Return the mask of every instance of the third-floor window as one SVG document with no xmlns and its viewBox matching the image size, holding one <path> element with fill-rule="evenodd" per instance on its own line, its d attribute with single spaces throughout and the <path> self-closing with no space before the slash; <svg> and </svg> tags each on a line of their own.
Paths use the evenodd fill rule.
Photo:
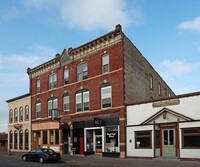
<svg viewBox="0 0 200 167">
<path fill-rule="evenodd" d="M 49 77 L 49 89 L 52 89 L 56 87 L 57 85 L 57 75 L 55 74 L 51 74 Z"/>
<path fill-rule="evenodd" d="M 69 71 L 70 70 L 66 69 L 64 71 L 64 85 L 68 84 L 69 82 Z"/>
<path fill-rule="evenodd" d="M 40 93 L 40 82 L 39 78 L 36 82 L 36 92 L 39 93 Z"/>
<path fill-rule="evenodd" d="M 110 72 L 109 71 L 109 55 L 106 55 L 102 56 L 102 73 Z"/>
<path fill-rule="evenodd" d="M 80 81 L 88 78 L 88 64 L 86 63 L 81 63 L 83 64 L 79 64 L 77 67 L 77 81 Z"/>
</svg>

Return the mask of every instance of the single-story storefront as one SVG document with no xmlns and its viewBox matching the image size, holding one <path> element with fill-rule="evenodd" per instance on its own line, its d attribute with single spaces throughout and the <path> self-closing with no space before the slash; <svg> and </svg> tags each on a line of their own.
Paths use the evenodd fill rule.
<svg viewBox="0 0 200 167">
<path fill-rule="evenodd" d="M 135 104 L 131 104 L 127 106 L 127 115 L 126 138 L 127 147 L 126 149 L 126 157 L 152 158 L 163 157 L 172 158 L 187 159 L 196 160 L 200 160 L 200 92 L 199 92 L 176 96 L 160 100 L 157 100 L 149 102 L 143 102 Z"/>
</svg>

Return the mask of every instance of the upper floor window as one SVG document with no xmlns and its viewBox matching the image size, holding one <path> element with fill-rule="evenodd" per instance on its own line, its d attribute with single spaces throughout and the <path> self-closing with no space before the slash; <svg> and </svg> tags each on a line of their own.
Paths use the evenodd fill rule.
<svg viewBox="0 0 200 167">
<path fill-rule="evenodd" d="M 40 102 L 36 102 L 36 118 L 41 118 L 41 102 L 39 101 Z"/>
<path fill-rule="evenodd" d="M 40 81 L 39 78 L 36 82 L 36 93 L 40 93 Z"/>
<path fill-rule="evenodd" d="M 25 121 L 28 121 L 29 119 L 29 107 L 27 105 L 25 108 Z"/>
<path fill-rule="evenodd" d="M 64 71 L 64 85 L 68 84 L 69 82 L 69 71 L 70 70 L 66 69 Z"/>
<path fill-rule="evenodd" d="M 102 56 L 102 73 L 110 72 L 109 71 L 109 55 L 106 55 Z"/>
<path fill-rule="evenodd" d="M 52 89 L 56 87 L 57 83 L 57 74 L 53 73 L 55 74 L 51 74 L 49 77 L 49 89 Z"/>
<path fill-rule="evenodd" d="M 24 108 L 20 107 L 19 112 L 19 121 L 22 122 L 23 120 L 23 109 Z"/>
<path fill-rule="evenodd" d="M 153 89 L 153 78 L 151 74 L 149 74 L 149 83 L 150 89 Z"/>
<path fill-rule="evenodd" d="M 109 84 L 105 84 L 101 86 L 101 108 L 107 108 L 112 106 L 112 86 Z"/>
<path fill-rule="evenodd" d="M 81 63 L 83 64 L 79 64 L 77 67 L 77 81 L 83 80 L 88 78 L 88 67 L 87 63 Z"/>
<path fill-rule="evenodd" d="M 48 100 L 48 117 L 51 117 L 52 115 L 52 110 L 58 110 L 58 99 L 56 98 L 52 98 Z"/>
<path fill-rule="evenodd" d="M 158 91 L 159 97 L 161 94 L 161 85 L 159 81 L 158 83 Z"/>
<path fill-rule="evenodd" d="M 84 91 L 80 91 L 76 93 L 76 112 L 90 111 L 89 110 L 90 100 L 89 95 L 89 91 L 87 90 L 82 90 Z"/>
<path fill-rule="evenodd" d="M 15 108 L 14 113 L 14 122 L 18 122 L 18 110 L 19 109 Z"/>
<path fill-rule="evenodd" d="M 12 108 L 9 112 L 9 123 L 13 123 L 13 111 Z"/>
<path fill-rule="evenodd" d="M 69 111 L 69 94 L 64 94 L 63 99 L 63 111 Z"/>
</svg>

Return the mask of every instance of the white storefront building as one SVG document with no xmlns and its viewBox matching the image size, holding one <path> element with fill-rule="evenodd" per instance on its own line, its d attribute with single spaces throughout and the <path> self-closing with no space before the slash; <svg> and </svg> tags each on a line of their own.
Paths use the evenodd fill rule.
<svg viewBox="0 0 200 167">
<path fill-rule="evenodd" d="M 126 157 L 152 158 L 156 158 L 161 157 L 183 159 L 200 160 L 200 92 L 195 93 L 181 95 L 165 99 L 148 102 L 144 102 L 133 104 L 127 106 L 127 115 L 126 138 Z"/>
</svg>

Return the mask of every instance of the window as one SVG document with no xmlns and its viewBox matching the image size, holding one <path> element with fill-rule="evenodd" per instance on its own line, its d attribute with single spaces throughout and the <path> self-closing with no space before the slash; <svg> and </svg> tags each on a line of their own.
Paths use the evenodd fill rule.
<svg viewBox="0 0 200 167">
<path fill-rule="evenodd" d="M 88 78 L 88 67 L 87 63 L 81 63 L 83 64 L 79 64 L 77 67 L 77 81 L 80 81 Z"/>
<path fill-rule="evenodd" d="M 14 113 L 14 122 L 18 122 L 18 110 L 19 109 L 15 108 Z"/>
<path fill-rule="evenodd" d="M 153 147 L 151 145 L 151 131 L 136 131 L 135 134 L 135 148 L 149 148 Z"/>
<path fill-rule="evenodd" d="M 188 148 L 192 149 L 193 148 L 198 148 L 199 150 L 200 146 L 200 127 L 196 128 L 194 128 L 182 129 L 182 139 L 183 139 L 182 143 L 182 147 L 184 148 Z"/>
<path fill-rule="evenodd" d="M 58 99 L 56 98 L 52 98 L 48 100 L 48 117 L 51 117 L 52 115 L 52 110 L 58 110 Z"/>
<path fill-rule="evenodd" d="M 37 102 L 36 105 L 36 119 L 39 118 L 41 118 L 41 102 Z"/>
<path fill-rule="evenodd" d="M 161 85 L 159 81 L 158 83 L 158 91 L 159 97 L 161 94 Z"/>
<path fill-rule="evenodd" d="M 107 108 L 112 106 L 112 93 L 111 88 L 112 88 L 110 84 L 106 84 L 108 85 L 103 85 L 101 88 L 101 108 Z"/>
<path fill-rule="evenodd" d="M 102 56 L 102 73 L 110 72 L 109 71 L 109 55 L 106 55 Z"/>
<path fill-rule="evenodd" d="M 18 132 L 16 130 L 14 133 L 14 149 L 18 149 Z"/>
<path fill-rule="evenodd" d="M 24 108 L 20 107 L 19 112 L 19 121 L 22 122 L 23 120 L 23 109 Z"/>
<path fill-rule="evenodd" d="M 64 71 L 64 85 L 68 84 L 69 82 L 69 71 L 70 70 L 66 69 Z"/>
<path fill-rule="evenodd" d="M 13 123 L 13 110 L 11 109 L 9 113 L 9 123 Z"/>
<path fill-rule="evenodd" d="M 47 131 L 43 131 L 43 144 L 47 144 Z"/>
<path fill-rule="evenodd" d="M 29 134 L 28 130 L 25 130 L 25 150 L 28 150 L 29 148 Z"/>
<path fill-rule="evenodd" d="M 150 89 L 153 89 L 153 78 L 151 74 L 149 74 L 149 83 Z"/>
<path fill-rule="evenodd" d="M 13 132 L 11 130 L 9 134 L 10 136 L 10 140 L 9 138 L 10 143 L 9 148 L 12 149 L 13 147 Z"/>
<path fill-rule="evenodd" d="M 165 96 L 167 96 L 167 89 L 165 87 L 164 91 L 165 89 Z"/>
<path fill-rule="evenodd" d="M 63 111 L 69 111 L 69 94 L 64 94 L 63 99 Z"/>
<path fill-rule="evenodd" d="M 90 104 L 89 95 L 89 91 L 83 90 L 85 91 L 81 91 L 76 94 L 76 112 L 87 111 L 89 111 L 89 104 L 90 106 L 89 102 Z"/>
<path fill-rule="evenodd" d="M 24 131 L 20 130 L 19 135 L 19 149 L 22 150 L 23 148 L 23 132 Z"/>
<path fill-rule="evenodd" d="M 52 89 L 56 87 L 57 83 L 57 75 L 55 74 L 53 74 L 49 76 L 49 89 Z"/>
<path fill-rule="evenodd" d="M 36 93 L 40 93 L 40 81 L 39 78 L 36 82 Z"/>
<path fill-rule="evenodd" d="M 27 105 L 25 108 L 25 121 L 28 121 L 29 119 L 29 107 Z"/>
<path fill-rule="evenodd" d="M 59 144 L 59 130 L 57 128 L 55 131 L 55 144 Z"/>
<path fill-rule="evenodd" d="M 54 130 L 50 130 L 50 144 L 54 144 Z"/>
</svg>

